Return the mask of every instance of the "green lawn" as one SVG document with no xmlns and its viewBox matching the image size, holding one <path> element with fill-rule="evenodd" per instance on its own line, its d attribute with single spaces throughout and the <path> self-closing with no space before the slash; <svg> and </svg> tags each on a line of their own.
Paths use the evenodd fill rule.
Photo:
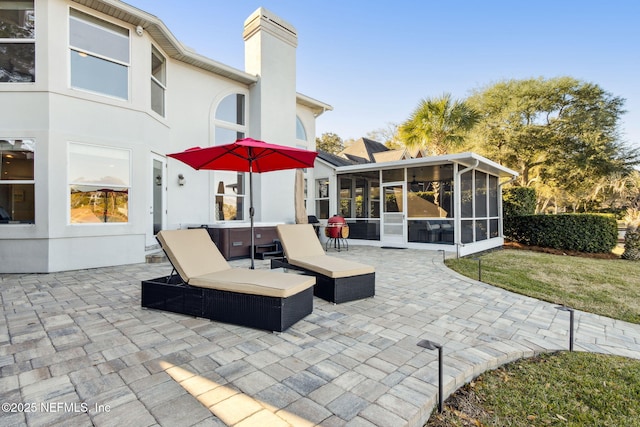
<svg viewBox="0 0 640 427">
<path fill-rule="evenodd" d="M 445 411 L 441 414 L 433 413 L 426 426 L 431 427 L 502 426 L 613 426 L 617 427 L 640 426 L 640 361 L 621 357 L 579 352 L 561 352 L 520 360 L 483 374 L 454 393 L 445 403 Z M 518 293 L 585 311 L 640 324 L 640 263 L 618 259 L 597 259 L 548 254 L 521 250 L 499 250 L 480 255 L 482 281 Z M 470 258 L 445 261 L 449 267 L 471 278 L 478 279 L 478 261 Z"/>
<path fill-rule="evenodd" d="M 544 354 L 533 358 L 520 360 L 483 374 L 459 390 L 446 402 L 443 414 L 433 414 L 426 427 L 465 426 L 513 426 L 518 427 L 541 426 L 590 426 L 631 427 L 640 425 L 640 361 L 621 357 L 587 353 L 565 352 L 552 354 Z"/>
<path fill-rule="evenodd" d="M 640 323 L 640 262 L 629 261 L 620 259 L 598 259 L 556 255 L 523 250 L 506 249 L 484 253 L 480 256 L 482 281 L 514 292 L 554 303 L 566 305 L 581 310 L 635 323 Z M 446 260 L 447 266 L 460 273 L 474 279 L 478 279 L 478 262 L 472 258 Z"/>
</svg>

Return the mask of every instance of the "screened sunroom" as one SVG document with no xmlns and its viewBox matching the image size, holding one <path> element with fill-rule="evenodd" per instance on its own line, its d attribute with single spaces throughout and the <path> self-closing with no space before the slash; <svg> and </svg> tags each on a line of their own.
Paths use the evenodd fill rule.
<svg viewBox="0 0 640 427">
<path fill-rule="evenodd" d="M 335 179 L 317 180 L 317 184 L 330 187 L 333 183 L 336 192 L 324 187 L 324 194 L 336 194 L 335 213 L 345 218 L 349 226 L 349 240 L 355 243 L 394 247 L 409 247 L 431 249 L 439 249 L 464 255 L 503 245 L 501 192 L 504 184 L 513 180 L 518 173 L 474 153 L 456 154 L 397 161 L 335 167 Z"/>
</svg>

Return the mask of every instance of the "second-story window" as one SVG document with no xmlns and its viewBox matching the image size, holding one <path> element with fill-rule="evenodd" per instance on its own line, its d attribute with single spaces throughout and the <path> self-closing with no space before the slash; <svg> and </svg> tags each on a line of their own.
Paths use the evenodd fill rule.
<svg viewBox="0 0 640 427">
<path fill-rule="evenodd" d="M 166 79 L 166 61 L 164 56 L 152 45 L 151 60 L 151 109 L 163 117 L 165 116 L 165 101 Z"/>
<path fill-rule="evenodd" d="M 307 138 L 306 131 L 303 124 L 301 120 L 297 115 L 296 117 L 296 139 L 307 142 Z"/>
<path fill-rule="evenodd" d="M 69 22 L 70 70 L 70 87 L 127 100 L 129 96 L 129 68 L 130 60 L 129 31 L 124 28 L 71 8 Z"/>
<path fill-rule="evenodd" d="M 245 173 L 228 171 L 215 171 L 213 177 L 215 184 L 215 208 L 214 217 L 215 221 L 230 220 L 243 220 L 245 216 Z M 246 109 L 245 94 L 239 93 L 233 93 L 223 98 L 216 107 L 214 119 L 215 127 L 214 144 L 219 145 L 228 144 L 245 137 L 247 131 L 246 122 Z"/>
<path fill-rule="evenodd" d="M 0 82 L 35 82 L 35 24 L 34 1 L 0 1 Z"/>
</svg>

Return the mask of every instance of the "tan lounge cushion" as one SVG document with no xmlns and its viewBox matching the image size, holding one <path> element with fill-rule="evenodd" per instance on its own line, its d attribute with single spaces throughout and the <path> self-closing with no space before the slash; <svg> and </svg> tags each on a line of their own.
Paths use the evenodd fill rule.
<svg viewBox="0 0 640 427">
<path fill-rule="evenodd" d="M 298 274 L 273 272 L 262 270 L 253 270 L 241 268 L 235 268 L 228 270 L 222 271 L 191 278 L 189 284 L 195 286 L 201 287 L 247 294 L 284 298 L 294 295 L 315 285 L 316 280 L 315 277 Z"/>
<path fill-rule="evenodd" d="M 324 249 L 319 241 L 311 224 L 279 224 L 276 228 L 287 259 L 296 259 L 305 258 L 311 256 L 325 256 Z"/>
<path fill-rule="evenodd" d="M 287 259 L 290 264 L 307 269 L 331 278 L 339 278 L 371 273 L 375 272 L 374 266 L 372 266 L 336 257 L 326 255 L 324 250 L 316 235 L 312 225 L 308 224 L 281 224 L 277 226 L 277 231 L 280 239 Z"/>
<path fill-rule="evenodd" d="M 331 256 L 324 255 L 322 256 L 314 256 L 305 258 L 289 259 L 289 263 L 296 266 L 304 268 L 331 278 L 339 278 L 348 277 L 365 274 L 374 273 L 375 271 L 374 267 L 369 265 L 364 264 Z"/>
<path fill-rule="evenodd" d="M 211 239 L 206 229 L 184 229 L 182 230 L 163 230 L 157 233 L 157 237 L 171 262 L 178 272 L 182 279 L 189 283 L 191 278 L 223 270 L 231 269 L 231 267 L 224 258 Z"/>
<path fill-rule="evenodd" d="M 290 274 L 260 270 L 254 270 L 239 268 L 233 269 L 226 261 L 213 242 L 205 229 L 188 229 L 186 230 L 163 230 L 158 233 L 157 237 L 171 262 L 183 279 L 192 286 L 202 287 L 240 293 L 284 298 L 298 293 L 314 285 L 316 281 L 314 277 L 295 274 Z"/>
</svg>

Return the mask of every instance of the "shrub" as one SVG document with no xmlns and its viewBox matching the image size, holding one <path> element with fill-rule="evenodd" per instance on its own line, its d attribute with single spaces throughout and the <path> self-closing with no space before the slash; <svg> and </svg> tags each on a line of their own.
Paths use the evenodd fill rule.
<svg viewBox="0 0 640 427">
<path fill-rule="evenodd" d="M 536 202 L 536 194 L 535 189 L 527 187 L 511 187 L 503 190 L 503 206 L 504 216 L 531 215 L 535 214 Z"/>
<path fill-rule="evenodd" d="M 617 245 L 617 223 L 614 217 L 610 216 L 591 214 L 564 214 L 562 215 L 532 215 L 505 217 L 504 222 L 504 234 L 506 238 L 523 244 L 543 247 L 592 253 L 608 253 Z"/>
</svg>

